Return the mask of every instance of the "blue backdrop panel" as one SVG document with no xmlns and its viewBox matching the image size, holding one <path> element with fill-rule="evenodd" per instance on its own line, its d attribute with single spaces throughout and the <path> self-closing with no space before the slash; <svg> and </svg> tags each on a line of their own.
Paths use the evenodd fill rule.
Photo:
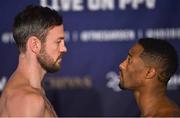
<svg viewBox="0 0 180 118">
<path fill-rule="evenodd" d="M 47 74 L 43 82 L 48 96 L 59 116 L 139 116 L 140 112 L 137 106 L 132 92 L 124 91 L 118 88 L 118 66 L 125 58 L 130 47 L 141 37 L 155 37 L 167 40 L 174 45 L 180 55 L 180 0 L 124 0 L 35 0 L 20 0 L 16 1 L 6 0 L 1 2 L 0 7 L 0 90 L 2 90 L 9 77 L 16 68 L 18 61 L 18 52 L 13 40 L 12 33 L 12 24 L 15 15 L 27 5 L 32 4 L 47 6 L 54 9 L 63 15 L 64 23 L 66 34 L 66 43 L 68 50 L 63 59 L 62 68 L 59 72 L 52 74 Z M 168 85 L 168 95 L 180 106 L 180 94 L 179 90 L 180 86 L 180 71 L 179 68 L 177 72 L 172 78 Z"/>
</svg>

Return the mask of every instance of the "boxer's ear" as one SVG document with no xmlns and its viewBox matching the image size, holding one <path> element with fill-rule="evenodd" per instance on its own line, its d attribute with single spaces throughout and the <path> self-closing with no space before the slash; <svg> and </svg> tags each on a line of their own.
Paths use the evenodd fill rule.
<svg viewBox="0 0 180 118">
<path fill-rule="evenodd" d="M 38 54 L 41 48 L 41 42 L 37 37 L 33 36 L 32 36 L 28 38 L 27 44 L 27 48 L 33 52 L 37 54 L 37 52 Z"/>
<path fill-rule="evenodd" d="M 146 77 L 147 79 L 151 79 L 155 77 L 157 72 L 156 73 L 156 69 L 152 67 L 148 67 L 147 71 L 146 72 Z"/>
</svg>

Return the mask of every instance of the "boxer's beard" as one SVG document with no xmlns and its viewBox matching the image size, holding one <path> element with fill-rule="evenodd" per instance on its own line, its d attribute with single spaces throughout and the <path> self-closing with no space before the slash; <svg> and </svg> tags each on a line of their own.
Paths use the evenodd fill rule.
<svg viewBox="0 0 180 118">
<path fill-rule="evenodd" d="M 45 49 L 45 46 L 42 46 L 42 47 L 39 54 L 37 55 L 37 59 L 43 69 L 46 70 L 46 71 L 51 73 L 56 72 L 60 69 L 60 63 L 58 63 L 58 61 L 60 57 L 60 55 L 54 62 L 54 59 L 48 54 L 47 53 Z"/>
</svg>

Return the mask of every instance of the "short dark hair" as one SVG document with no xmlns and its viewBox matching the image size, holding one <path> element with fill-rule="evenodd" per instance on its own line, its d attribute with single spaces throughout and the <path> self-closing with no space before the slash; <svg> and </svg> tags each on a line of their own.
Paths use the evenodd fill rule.
<svg viewBox="0 0 180 118">
<path fill-rule="evenodd" d="M 178 67 L 178 56 L 176 51 L 174 47 L 168 41 L 160 39 L 150 38 L 143 38 L 138 41 L 138 42 L 144 49 L 143 53 L 141 55 L 142 59 L 143 57 L 147 57 L 151 62 L 148 64 L 152 63 L 150 64 L 156 65 L 159 71 L 158 74 L 158 79 L 162 82 L 163 82 L 167 85 L 168 82 L 170 78 L 176 71 Z"/>
<path fill-rule="evenodd" d="M 44 42 L 46 38 L 47 33 L 51 27 L 56 26 L 54 25 L 59 25 L 63 24 L 62 16 L 57 13 L 56 11 L 51 9 L 47 7 L 29 5 L 15 17 L 14 23 L 13 26 L 13 36 L 17 46 L 20 52 L 24 52 L 26 51 L 26 47 L 27 39 L 31 36 L 35 36 L 39 38 L 41 42 Z"/>
</svg>

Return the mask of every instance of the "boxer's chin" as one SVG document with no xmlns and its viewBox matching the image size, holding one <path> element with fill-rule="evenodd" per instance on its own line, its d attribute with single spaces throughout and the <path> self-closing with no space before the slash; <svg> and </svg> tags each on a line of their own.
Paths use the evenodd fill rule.
<svg viewBox="0 0 180 118">
<path fill-rule="evenodd" d="M 51 72 L 49 73 L 58 72 L 56 71 L 60 70 L 61 60 L 61 58 L 58 58 L 55 62 L 54 60 L 51 56 L 50 58 L 50 54 L 49 56 L 46 52 L 42 51 L 43 52 L 39 52 L 41 53 L 37 55 L 37 59 L 43 69 L 47 71 L 45 72 Z"/>
</svg>

